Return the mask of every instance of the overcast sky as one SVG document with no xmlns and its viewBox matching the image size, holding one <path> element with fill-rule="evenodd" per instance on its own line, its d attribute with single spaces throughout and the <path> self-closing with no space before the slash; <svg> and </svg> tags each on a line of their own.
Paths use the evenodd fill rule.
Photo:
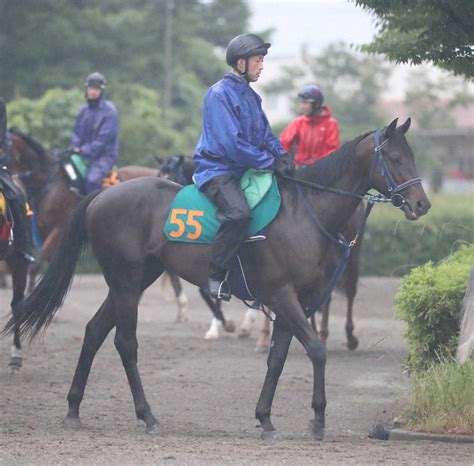
<svg viewBox="0 0 474 466">
<path fill-rule="evenodd" d="M 247 0 L 253 14 L 251 18 L 250 31 L 261 31 L 271 27 L 275 29 L 272 38 L 272 55 L 276 57 L 298 55 L 302 45 L 306 44 L 310 53 L 317 53 L 329 43 L 342 40 L 348 43 L 361 44 L 370 41 L 375 34 L 376 30 L 374 20 L 365 10 L 346 0 Z"/>
</svg>

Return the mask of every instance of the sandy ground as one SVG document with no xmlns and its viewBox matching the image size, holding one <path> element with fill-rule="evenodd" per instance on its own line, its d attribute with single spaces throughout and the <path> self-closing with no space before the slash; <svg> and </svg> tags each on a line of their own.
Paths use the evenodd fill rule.
<svg viewBox="0 0 474 466">
<path fill-rule="evenodd" d="M 190 322 L 175 325 L 176 306 L 157 283 L 142 298 L 139 314 L 139 364 L 146 393 L 160 427 L 159 435 L 145 435 L 143 425 L 137 423 L 127 382 L 111 334 L 96 358 L 88 384 L 81 412 L 83 427 L 80 431 L 65 430 L 60 423 L 66 412 L 66 397 L 80 350 L 85 325 L 105 296 L 105 284 L 100 276 L 83 276 L 77 278 L 62 310 L 44 338 L 25 348 L 24 366 L 18 374 L 10 375 L 8 367 L 10 339 L 0 339 L 0 464 L 323 464 L 474 464 L 474 446 L 427 442 L 412 443 L 369 440 L 368 434 L 376 421 L 391 422 L 406 401 L 409 381 L 400 368 L 407 348 L 401 336 L 402 323 L 394 320 L 393 298 L 399 283 L 398 279 L 362 278 L 356 300 L 355 321 L 360 348 L 352 353 L 345 349 L 344 322 L 345 303 L 340 296 L 333 300 L 330 329 L 326 392 L 328 401 L 326 438 L 322 443 L 312 439 L 308 426 L 311 416 L 312 368 L 298 341 L 293 343 L 274 401 L 273 420 L 280 433 L 278 441 L 263 442 L 253 414 L 266 370 L 266 356 L 254 353 L 255 337 L 244 341 L 229 333 L 217 342 L 204 341 L 203 337 L 210 320 L 210 314 L 192 286 L 186 286 L 191 308 Z M 225 306 L 226 315 L 238 323 L 243 316 L 244 306 L 234 300 Z M 1 317 L 6 317 L 9 292 L 1 290 Z"/>
</svg>

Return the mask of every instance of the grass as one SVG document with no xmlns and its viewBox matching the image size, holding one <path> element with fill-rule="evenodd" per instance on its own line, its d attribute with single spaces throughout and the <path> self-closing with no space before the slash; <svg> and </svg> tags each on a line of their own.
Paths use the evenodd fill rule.
<svg viewBox="0 0 474 466">
<path fill-rule="evenodd" d="M 422 431 L 436 433 L 449 433 L 474 435 L 474 359 L 460 366 L 455 361 L 445 362 L 433 366 L 426 371 L 416 374 L 413 385 L 411 400 L 406 412 L 407 426 L 410 430 Z"/>
</svg>

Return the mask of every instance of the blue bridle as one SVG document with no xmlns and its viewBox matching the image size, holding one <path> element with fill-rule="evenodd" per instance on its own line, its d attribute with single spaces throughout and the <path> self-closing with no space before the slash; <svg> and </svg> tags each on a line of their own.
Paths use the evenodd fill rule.
<svg viewBox="0 0 474 466">
<path fill-rule="evenodd" d="M 381 129 L 377 129 L 374 134 L 375 146 L 375 157 L 371 167 L 369 178 L 369 186 L 371 186 L 373 177 L 377 163 L 378 161 L 380 163 L 381 173 L 386 183 L 389 194 L 388 199 L 391 201 L 392 205 L 398 208 L 402 208 L 407 202 L 404 196 L 399 192 L 415 184 L 421 183 L 421 178 L 417 177 L 400 184 L 397 184 L 393 176 L 390 172 L 383 156 L 382 147 L 390 140 L 388 138 L 380 144 L 380 139 L 382 131 Z"/>
</svg>

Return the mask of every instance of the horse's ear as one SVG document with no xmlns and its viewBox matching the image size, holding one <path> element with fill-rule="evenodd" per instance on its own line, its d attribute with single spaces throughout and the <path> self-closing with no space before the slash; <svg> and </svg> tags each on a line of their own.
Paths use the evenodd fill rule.
<svg viewBox="0 0 474 466">
<path fill-rule="evenodd" d="M 164 162 L 165 161 L 158 156 L 155 155 L 153 156 L 155 160 L 158 164 L 160 167 Z"/>
<path fill-rule="evenodd" d="M 409 130 L 411 123 L 411 119 L 409 116 L 406 121 L 401 125 L 400 129 L 402 130 L 403 134 L 407 134 L 405 133 Z"/>
<path fill-rule="evenodd" d="M 385 137 L 388 138 L 393 134 L 397 126 L 398 118 L 395 118 L 388 126 L 385 131 Z"/>
<path fill-rule="evenodd" d="M 5 103 L 1 100 L 0 101 L 0 144 L 1 142 L 2 144 L 5 139 L 7 130 L 7 120 L 6 107 Z"/>
</svg>

